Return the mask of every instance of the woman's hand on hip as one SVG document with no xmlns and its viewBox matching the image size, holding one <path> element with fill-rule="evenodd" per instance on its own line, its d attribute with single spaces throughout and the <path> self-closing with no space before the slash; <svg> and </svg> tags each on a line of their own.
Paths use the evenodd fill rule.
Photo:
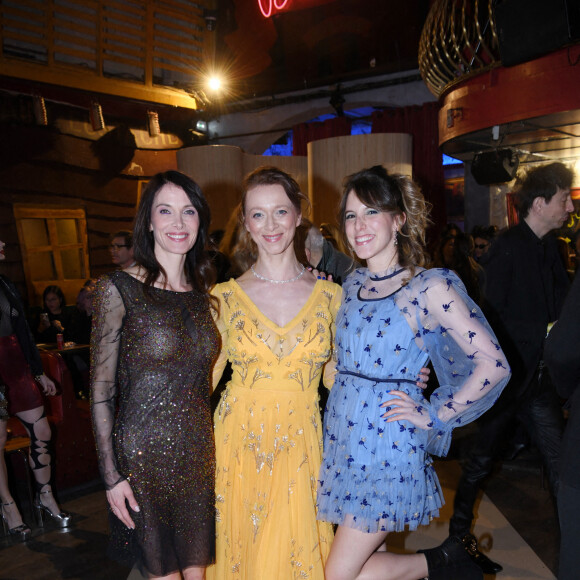
<svg viewBox="0 0 580 580">
<path fill-rule="evenodd" d="M 392 422 L 406 420 L 410 422 L 417 427 L 426 430 L 430 429 L 429 425 L 431 421 L 429 414 L 429 410 L 413 399 L 409 395 L 402 391 L 397 390 L 393 390 L 387 393 L 395 398 L 386 401 L 379 406 L 385 408 L 386 412 L 381 416 L 388 422 Z"/>
</svg>

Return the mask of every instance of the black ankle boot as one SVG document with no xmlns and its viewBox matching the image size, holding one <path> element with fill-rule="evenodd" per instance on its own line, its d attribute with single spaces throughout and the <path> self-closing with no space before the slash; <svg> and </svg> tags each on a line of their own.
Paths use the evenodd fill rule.
<svg viewBox="0 0 580 580">
<path fill-rule="evenodd" d="M 478 549 L 478 542 L 474 535 L 468 533 L 461 538 L 464 548 L 474 563 L 478 565 L 485 574 L 495 574 L 503 570 L 502 566 L 489 558 Z"/>
<path fill-rule="evenodd" d="M 477 565 L 472 562 L 463 545 L 461 539 L 454 537 L 449 537 L 439 546 L 435 548 L 417 551 L 425 555 L 427 562 L 429 580 L 483 580 L 483 572 Z"/>
</svg>

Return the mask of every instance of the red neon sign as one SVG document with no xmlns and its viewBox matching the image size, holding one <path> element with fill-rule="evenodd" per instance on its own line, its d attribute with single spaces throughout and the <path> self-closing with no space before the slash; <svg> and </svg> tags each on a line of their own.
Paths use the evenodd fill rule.
<svg viewBox="0 0 580 580">
<path fill-rule="evenodd" d="M 274 8 L 278 10 L 281 10 L 285 7 L 289 0 L 258 0 L 258 4 L 262 15 L 266 18 L 270 17 L 272 13 Z"/>
</svg>

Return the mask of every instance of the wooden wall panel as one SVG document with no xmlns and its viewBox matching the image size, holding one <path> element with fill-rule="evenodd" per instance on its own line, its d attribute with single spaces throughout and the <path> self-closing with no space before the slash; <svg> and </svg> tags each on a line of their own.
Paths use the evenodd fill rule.
<svg viewBox="0 0 580 580">
<path fill-rule="evenodd" d="M 90 141 L 65 135 L 54 135 L 51 146 L 20 159 L 0 160 L 0 238 L 7 243 L 6 259 L 0 267 L 0 271 L 8 276 L 16 283 L 24 298 L 32 304 L 38 303 L 39 296 L 27 297 L 25 279 L 17 231 L 13 211 L 14 204 L 23 204 L 44 207 L 84 209 L 86 216 L 90 273 L 93 278 L 112 269 L 108 247 L 110 235 L 120 229 L 132 229 L 140 180 L 146 180 L 157 172 L 177 168 L 175 151 L 136 150 L 132 162 L 122 172 L 112 176 L 103 174 L 99 169 L 99 163 L 93 151 Z M 17 132 L 11 132 L 15 148 L 22 149 Z M 24 131 L 20 139 L 31 139 L 30 131 Z"/>
</svg>

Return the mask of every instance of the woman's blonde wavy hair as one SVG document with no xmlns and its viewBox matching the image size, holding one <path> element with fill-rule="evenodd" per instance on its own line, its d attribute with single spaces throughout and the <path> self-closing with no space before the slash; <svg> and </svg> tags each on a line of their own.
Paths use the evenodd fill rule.
<svg viewBox="0 0 580 580">
<path fill-rule="evenodd" d="M 430 223 L 429 215 L 430 205 L 424 198 L 417 184 L 408 177 L 400 174 L 389 174 L 383 166 L 374 166 L 348 176 L 345 180 L 338 218 L 341 228 L 341 232 L 348 246 L 345 233 L 345 209 L 348 196 L 352 191 L 365 206 L 405 217 L 405 223 L 400 227 L 397 240 L 398 261 L 401 266 L 410 269 L 410 278 L 414 276 L 417 267 L 428 267 L 430 259 L 425 247 L 425 237 L 427 227 Z M 354 255 L 353 250 L 349 246 L 349 251 Z"/>
</svg>

